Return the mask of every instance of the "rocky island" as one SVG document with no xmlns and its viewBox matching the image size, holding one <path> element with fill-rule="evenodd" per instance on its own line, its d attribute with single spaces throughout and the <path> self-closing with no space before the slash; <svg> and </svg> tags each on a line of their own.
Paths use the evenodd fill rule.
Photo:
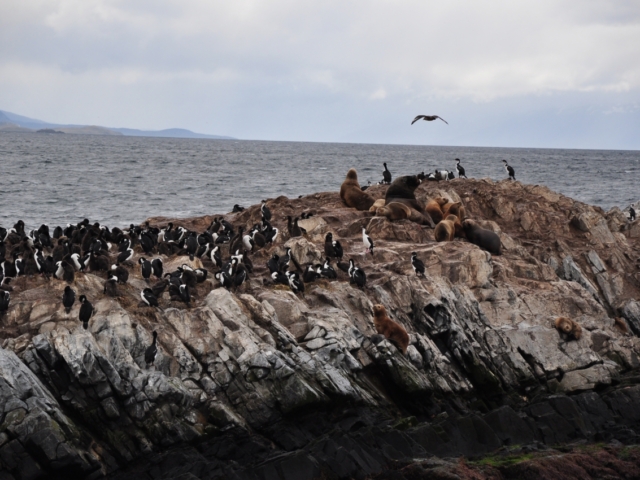
<svg viewBox="0 0 640 480">
<path fill-rule="evenodd" d="M 394 221 L 344 206 L 337 192 L 317 193 L 297 199 L 281 197 L 267 201 L 280 234 L 274 244 L 250 253 L 254 271 L 240 288 L 221 288 L 209 259 L 162 255 L 165 273 L 185 264 L 207 269 L 211 274 L 194 288 L 189 306 L 164 293 L 156 308 L 141 302 L 140 292 L 148 286 L 136 261 L 145 253 L 135 245 L 128 280 L 114 297 L 104 295 L 105 272 L 77 272 L 71 286 L 92 301 L 95 311 L 86 330 L 78 319 L 78 304 L 67 314 L 60 300 L 67 282 L 37 275 L 19 277 L 12 282 L 11 303 L 0 324 L 0 479 L 72 478 L 227 479 L 276 480 L 312 479 L 519 478 L 638 478 L 640 466 L 640 380 L 638 373 L 640 346 L 640 226 L 617 209 L 606 212 L 538 186 L 509 181 L 458 180 L 422 183 L 415 192 L 418 202 L 440 197 L 465 205 L 466 216 L 499 236 L 503 252 L 496 256 L 463 239 L 435 243 L 433 228 L 407 220 Z M 363 289 L 350 283 L 348 274 L 336 268 L 338 277 L 305 284 L 305 292 L 294 294 L 288 286 L 274 284 L 266 264 L 274 253 L 282 255 L 287 246 L 300 266 L 323 263 L 325 235 L 330 232 L 342 244 L 345 259 L 353 258 L 368 278 Z M 372 305 L 382 304 L 391 318 L 407 330 L 410 341 L 405 355 L 373 328 Z M 207 229 L 216 216 L 184 219 L 150 218 L 147 225 L 161 228 L 170 223 L 199 233 Z M 221 217 L 246 231 L 261 220 L 260 204 Z M 579 339 L 559 333 L 554 324 L 557 317 L 568 317 L 582 326 Z M 314 214 L 298 223 L 307 232 L 289 239 L 286 216 L 299 217 L 303 211 Z M 425 263 L 425 275 L 417 277 L 410 261 L 412 251 Z M 144 359 L 156 331 L 158 352 L 152 366 Z M 374 254 L 364 253 L 362 227 L 375 242 Z M 386 185 L 366 189 L 373 199 L 385 198 Z"/>
</svg>

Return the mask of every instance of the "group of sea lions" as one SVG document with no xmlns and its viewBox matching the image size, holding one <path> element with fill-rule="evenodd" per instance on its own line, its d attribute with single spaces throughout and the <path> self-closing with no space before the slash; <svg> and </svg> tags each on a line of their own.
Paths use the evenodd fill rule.
<svg viewBox="0 0 640 480">
<path fill-rule="evenodd" d="M 376 200 L 368 193 L 362 190 L 358 182 L 357 171 L 353 167 L 348 171 L 340 190 L 340 197 L 346 205 L 361 211 L 369 211 L 378 216 L 383 216 L 392 221 L 407 219 L 422 225 L 426 225 L 435 229 L 434 234 L 436 241 L 453 241 L 455 237 L 464 238 L 495 255 L 501 255 L 501 244 L 499 236 L 494 232 L 481 228 L 475 221 L 465 218 L 466 212 L 461 202 L 452 202 L 442 197 L 437 197 L 429 200 L 425 207 L 418 201 L 415 195 L 415 190 L 422 184 L 422 179 L 417 175 L 402 176 L 395 179 L 389 186 L 383 199 Z"/>
<path fill-rule="evenodd" d="M 350 168 L 340 190 L 340 197 L 346 205 L 361 211 L 368 211 L 393 221 L 405 219 L 434 228 L 434 237 L 437 242 L 452 241 L 457 237 L 465 238 L 470 242 L 495 255 L 501 255 L 501 242 L 499 236 L 494 232 L 480 227 L 475 221 L 466 218 L 466 211 L 462 202 L 453 202 L 443 197 L 436 197 L 428 200 L 424 207 L 416 198 L 415 192 L 422 182 L 421 176 L 412 175 L 399 177 L 390 183 L 384 198 L 376 200 L 368 193 L 362 190 L 358 182 L 356 169 Z M 373 305 L 373 323 L 376 331 L 394 344 L 405 355 L 409 344 L 409 336 L 404 327 L 390 318 L 383 305 Z M 554 322 L 554 326 L 566 340 L 572 339 L 580 340 L 582 331 L 581 326 L 573 320 L 565 317 L 559 317 Z"/>
</svg>

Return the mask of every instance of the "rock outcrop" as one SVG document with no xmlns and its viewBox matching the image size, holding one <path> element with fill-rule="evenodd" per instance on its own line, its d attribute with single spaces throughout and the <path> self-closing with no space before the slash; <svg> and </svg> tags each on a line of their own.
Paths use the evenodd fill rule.
<svg viewBox="0 0 640 480">
<path fill-rule="evenodd" d="M 66 316 L 61 301 L 63 281 L 21 277 L 14 282 L 10 308 L 0 324 L 0 469 L 17 479 L 72 476 L 130 478 L 148 472 L 152 478 L 270 478 L 366 478 L 409 458 L 485 455 L 506 445 L 560 444 L 582 439 L 636 443 L 640 434 L 640 387 L 635 376 L 640 356 L 640 282 L 637 225 L 539 186 L 484 180 L 456 180 L 422 185 L 415 192 L 420 202 L 437 196 L 464 203 L 468 217 L 500 236 L 504 252 L 496 257 L 463 240 L 436 244 L 432 230 L 407 220 L 394 222 L 343 206 L 337 193 L 320 193 L 294 200 L 281 197 L 268 202 L 277 227 L 286 232 L 286 217 L 309 209 L 315 215 L 300 222 L 306 236 L 280 239 L 275 245 L 251 254 L 255 270 L 246 284 L 230 292 L 211 279 L 197 286 L 191 308 L 163 297 L 158 308 L 141 306 L 139 293 L 146 285 L 137 266 L 117 299 L 102 295 L 104 277 L 95 273 L 77 274 L 74 289 L 90 298 L 97 310 L 86 331 L 79 322 L 77 306 Z M 265 264 L 269 257 L 289 246 L 300 264 L 321 262 L 325 234 L 331 231 L 342 244 L 347 258 L 354 258 L 367 274 L 367 287 L 358 290 L 339 269 L 337 281 L 320 280 L 306 285 L 305 294 L 294 295 L 287 286 L 273 285 Z M 376 334 L 372 321 L 372 305 L 379 303 L 411 335 L 406 357 L 392 343 Z M 556 316 L 571 317 L 583 327 L 580 340 L 565 341 L 553 326 Z M 247 229 L 260 219 L 259 205 L 224 218 Z M 158 334 L 158 356 L 150 368 L 143 358 L 155 330 Z M 172 221 L 202 232 L 213 217 Z M 376 244 L 375 255 L 365 254 L 360 235 L 363 225 Z M 409 261 L 414 250 L 426 266 L 425 277 L 416 277 Z M 189 257 L 165 258 L 165 272 L 188 261 Z M 375 198 L 384 198 L 386 186 L 372 186 L 366 191 Z M 169 219 L 151 218 L 151 225 L 164 225 Z"/>
</svg>

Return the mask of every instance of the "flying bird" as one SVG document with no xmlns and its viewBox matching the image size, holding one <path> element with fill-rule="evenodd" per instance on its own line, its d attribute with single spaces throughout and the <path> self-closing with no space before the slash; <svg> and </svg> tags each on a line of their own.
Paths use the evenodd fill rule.
<svg viewBox="0 0 640 480">
<path fill-rule="evenodd" d="M 415 117 L 411 123 L 412 126 L 416 121 L 423 119 L 421 120 L 429 121 L 433 121 L 437 119 L 439 119 L 448 124 L 448 122 L 442 118 L 436 115 L 419 115 Z"/>
</svg>

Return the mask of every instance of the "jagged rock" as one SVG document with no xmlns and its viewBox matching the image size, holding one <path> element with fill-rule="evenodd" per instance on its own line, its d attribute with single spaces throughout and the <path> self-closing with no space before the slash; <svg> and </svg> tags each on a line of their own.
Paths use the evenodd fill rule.
<svg viewBox="0 0 640 480">
<path fill-rule="evenodd" d="M 67 316 L 59 303 L 63 282 L 20 278 L 1 328 L 0 378 L 0 467 L 19 478 L 42 475 L 105 474 L 154 458 L 166 458 L 169 466 L 147 465 L 154 478 L 209 475 L 219 478 L 270 476 L 283 479 L 297 469 L 310 475 L 373 475 L 397 461 L 428 455 L 477 455 L 511 443 L 560 442 L 611 434 L 616 429 L 640 429 L 635 387 L 615 386 L 621 375 L 639 366 L 640 331 L 639 283 L 634 261 L 639 257 L 632 229 L 618 228 L 620 215 L 586 206 L 542 187 L 512 182 L 457 180 L 445 183 L 425 182 L 415 193 L 420 202 L 440 195 L 464 203 L 468 216 L 499 235 L 505 251 L 497 257 L 462 239 L 440 244 L 433 242 L 433 230 L 406 220 L 394 222 L 344 207 L 336 193 L 322 193 L 292 201 L 284 197 L 268 201 L 280 217 L 312 209 L 315 216 L 300 222 L 308 234 L 286 241 L 300 265 L 322 262 L 324 235 L 330 230 L 343 244 L 346 260 L 351 257 L 368 275 L 364 289 L 351 284 L 346 273 L 337 268 L 338 280 L 321 279 L 306 285 L 304 294 L 294 294 L 288 286 L 274 285 L 265 265 L 272 253 L 282 253 L 282 242 L 251 252 L 255 270 L 246 284 L 230 291 L 208 281 L 194 288 L 191 308 L 162 296 L 159 309 L 140 305 L 140 290 L 146 286 L 136 268 L 117 299 L 102 296 L 104 278 L 94 272 L 77 274 L 76 287 L 90 298 L 97 310 L 86 331 L 78 321 L 76 308 Z M 391 318 L 406 329 L 411 340 L 405 357 L 391 340 L 377 333 L 372 322 L 372 305 L 382 302 Z M 556 316 L 570 316 L 584 327 L 581 340 L 564 339 L 552 325 Z M 247 228 L 260 221 L 259 205 L 225 218 Z M 158 335 L 158 353 L 152 366 L 143 358 L 155 330 Z M 415 275 L 408 258 L 414 250 L 426 265 L 425 277 Z M 365 254 L 360 235 L 364 225 L 375 242 L 375 255 Z M 212 216 L 175 222 L 200 231 L 210 224 Z M 634 335 L 626 334 L 612 320 L 621 312 Z M 166 271 L 189 262 L 185 256 L 166 259 Z M 401 410 L 424 420 L 399 421 L 394 416 Z M 386 185 L 370 187 L 373 198 L 384 198 Z M 284 232 L 285 226 L 278 217 L 272 222 Z M 193 264 L 211 268 L 209 260 Z"/>
</svg>

